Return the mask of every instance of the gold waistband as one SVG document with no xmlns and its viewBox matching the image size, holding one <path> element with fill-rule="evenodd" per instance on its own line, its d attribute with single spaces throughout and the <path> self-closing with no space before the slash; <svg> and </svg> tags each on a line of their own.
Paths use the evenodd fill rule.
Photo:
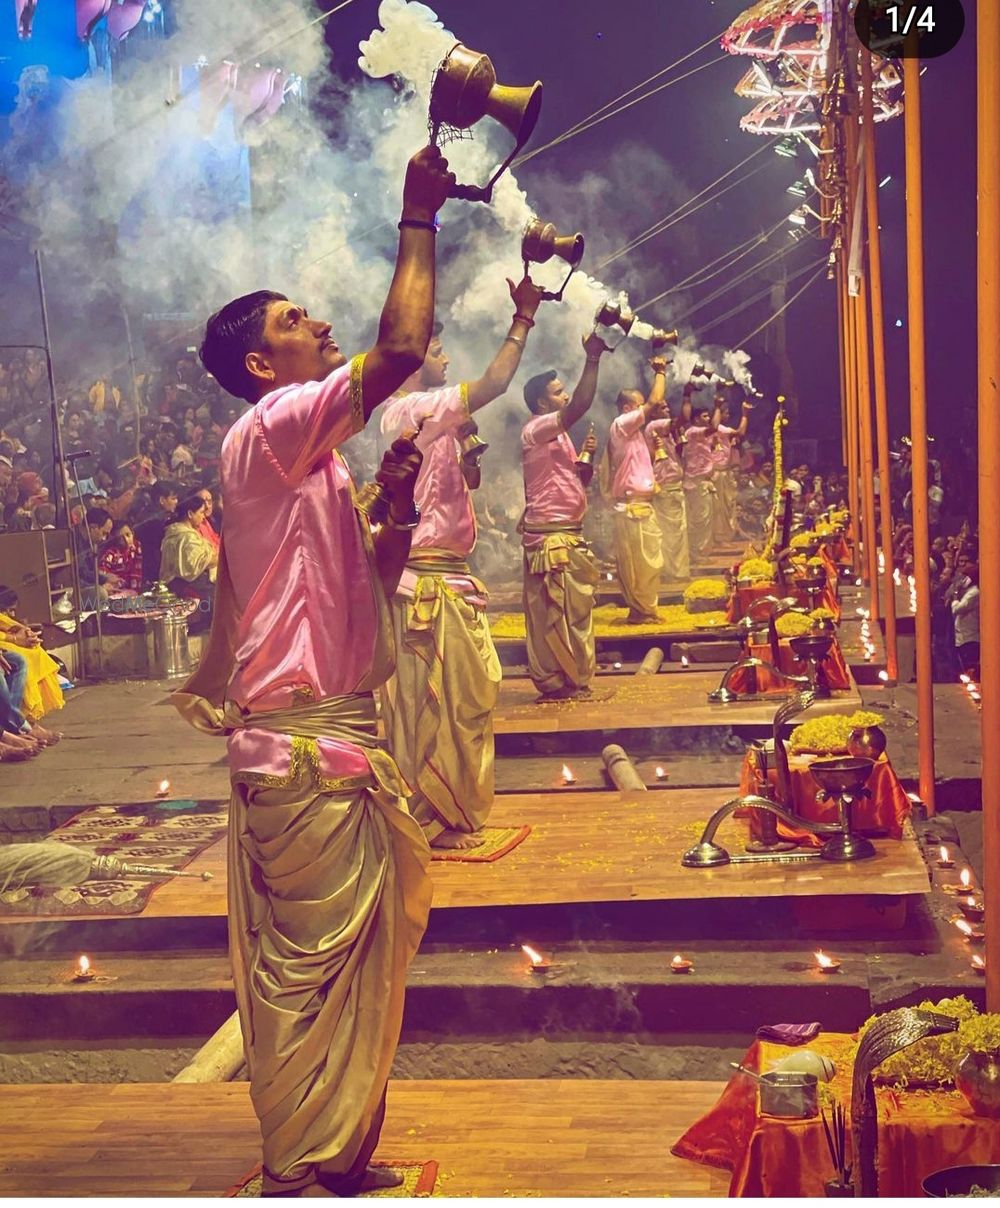
<svg viewBox="0 0 1000 1208">
<path fill-rule="evenodd" d="M 524 522 L 519 526 L 519 532 L 530 535 L 545 535 L 563 532 L 576 535 L 582 534 L 583 528 L 582 522 L 577 523 L 553 521 L 535 524 Z"/>
<path fill-rule="evenodd" d="M 276 710 L 253 712 L 242 708 L 232 701 L 227 701 L 222 716 L 222 723 L 227 730 L 244 729 L 261 729 L 283 734 L 308 738 L 327 738 L 344 741 L 367 748 L 381 746 L 377 736 L 375 701 L 372 693 L 358 693 L 310 701 Z"/>
<path fill-rule="evenodd" d="M 413 551 L 406 568 L 418 574 L 471 574 L 466 558 L 449 551 L 433 547 L 426 547 Z"/>
</svg>

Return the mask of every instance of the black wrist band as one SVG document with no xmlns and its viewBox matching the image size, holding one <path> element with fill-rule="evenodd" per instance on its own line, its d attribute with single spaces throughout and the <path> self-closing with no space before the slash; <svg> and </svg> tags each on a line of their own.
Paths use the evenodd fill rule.
<svg viewBox="0 0 1000 1208">
<path fill-rule="evenodd" d="M 435 234 L 438 232 L 437 222 L 403 217 L 398 223 L 398 229 L 411 228 L 428 230 Z"/>
</svg>

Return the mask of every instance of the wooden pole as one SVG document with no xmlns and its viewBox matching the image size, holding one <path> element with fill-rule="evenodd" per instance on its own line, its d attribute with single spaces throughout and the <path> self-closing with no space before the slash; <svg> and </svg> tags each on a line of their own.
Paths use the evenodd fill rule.
<svg viewBox="0 0 1000 1208">
<path fill-rule="evenodd" d="M 234 1012 L 195 1055 L 190 1062 L 171 1080 L 180 1083 L 199 1083 L 233 1081 L 244 1065 L 244 1047 L 238 1013 Z"/>
<path fill-rule="evenodd" d="M 980 620 L 982 699 L 982 786 L 984 849 L 984 885 L 986 901 L 986 1010 L 1000 1013 L 1000 743 L 996 740 L 1000 730 L 1000 579 L 996 573 L 1000 562 L 1000 9 L 995 0 L 978 0 L 978 276 L 979 536 L 980 564 L 986 571 L 980 575 Z"/>
<path fill-rule="evenodd" d="M 609 744 L 601 752 L 609 776 L 616 788 L 621 792 L 648 791 L 645 783 L 625 749 L 617 744 Z"/>
<path fill-rule="evenodd" d="M 651 676 L 657 674 L 664 660 L 664 651 L 658 647 L 652 647 L 645 654 L 635 674 L 641 676 Z"/>
<path fill-rule="evenodd" d="M 920 59 L 913 55 L 904 58 L 904 74 L 907 256 L 910 393 L 910 435 L 912 443 L 912 504 L 914 567 L 916 594 L 916 650 L 919 793 L 929 812 L 935 812 L 934 704 L 931 647 L 930 550 L 928 524 L 928 461 L 925 362 L 925 331 L 920 79 Z"/>
<path fill-rule="evenodd" d="M 842 453 L 843 464 L 847 467 L 848 455 L 847 418 L 847 379 L 846 356 L 846 338 L 843 275 L 843 265 L 839 263 L 836 268 L 837 292 L 838 345 L 839 359 Z"/>
<path fill-rule="evenodd" d="M 862 108 L 865 134 L 866 188 L 868 250 L 868 289 L 871 311 L 872 344 L 881 525 L 881 541 L 883 557 L 883 614 L 887 670 L 891 684 L 898 682 L 898 653 L 893 556 L 893 532 L 885 339 L 878 201 L 878 184 L 872 87 L 872 72 L 870 56 L 862 54 Z"/>
</svg>

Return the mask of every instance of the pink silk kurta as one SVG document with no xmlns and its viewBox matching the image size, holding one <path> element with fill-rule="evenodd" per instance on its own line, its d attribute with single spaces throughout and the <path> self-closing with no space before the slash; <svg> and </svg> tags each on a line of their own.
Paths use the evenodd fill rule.
<svg viewBox="0 0 1000 1208">
<path fill-rule="evenodd" d="M 586 512 L 587 498 L 577 470 L 577 452 L 572 440 L 562 427 L 562 414 L 555 412 L 531 418 L 522 430 L 521 439 L 524 486 L 526 503 L 524 521 L 529 526 L 565 523 L 570 526 L 581 525 Z M 544 534 L 527 534 L 523 536 L 524 547 L 529 549 L 544 543 Z"/>
<path fill-rule="evenodd" d="M 710 427 L 693 426 L 686 429 L 683 460 L 685 478 L 690 479 L 709 478 L 715 469 L 712 453 L 713 431 Z"/>
<path fill-rule="evenodd" d="M 381 592 L 375 589 L 370 536 L 353 505 L 354 487 L 347 465 L 335 448 L 364 426 L 361 390 L 361 356 L 319 381 L 272 391 L 237 421 L 224 440 L 220 469 L 225 508 L 225 548 L 240 618 L 235 651 L 235 668 L 226 699 L 253 713 L 372 689 L 391 672 L 391 654 L 380 621 Z M 248 772 L 285 776 L 289 773 L 291 738 L 265 729 L 235 729 L 228 741 L 231 773 Z M 359 746 L 320 738 L 321 774 L 327 778 L 366 775 L 368 761 Z"/>
<path fill-rule="evenodd" d="M 461 385 L 428 392 L 414 392 L 391 399 L 383 409 L 381 424 L 383 434 L 389 440 L 394 439 L 404 430 L 423 424 L 415 443 L 424 457 L 415 491 L 415 500 L 421 513 L 421 521 L 413 534 L 411 558 L 422 548 L 444 549 L 465 559 L 471 552 L 476 542 L 476 524 L 471 495 L 462 473 L 460 445 L 455 431 L 469 419 L 467 385 Z"/>
<path fill-rule="evenodd" d="M 612 469 L 612 495 L 616 501 L 626 501 L 632 499 L 648 499 L 654 492 L 655 483 L 650 452 L 644 435 L 645 413 L 641 408 L 617 416 L 611 424 L 609 438 L 609 452 Z"/>
<path fill-rule="evenodd" d="M 644 430 L 650 452 L 653 457 L 653 471 L 656 482 L 662 486 L 680 483 L 683 477 L 683 467 L 677 454 L 673 438 L 670 433 L 671 421 L 665 419 L 649 422 Z M 666 457 L 656 461 L 654 454 L 654 439 L 657 435 L 661 438 Z"/>
<path fill-rule="evenodd" d="M 720 425 L 717 431 L 715 441 L 712 446 L 711 455 L 714 470 L 723 470 L 731 467 L 734 440 L 737 430 L 731 427 Z"/>
</svg>

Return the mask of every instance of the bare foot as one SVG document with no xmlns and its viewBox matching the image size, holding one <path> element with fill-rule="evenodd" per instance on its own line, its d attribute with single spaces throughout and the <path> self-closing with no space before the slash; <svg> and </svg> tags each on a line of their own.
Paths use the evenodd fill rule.
<svg viewBox="0 0 1000 1208">
<path fill-rule="evenodd" d="M 451 830 L 446 830 L 430 842 L 430 847 L 446 850 L 466 850 L 475 848 L 483 844 L 484 840 L 481 835 Z"/>
<path fill-rule="evenodd" d="M 33 757 L 35 753 L 20 747 L 16 747 L 0 740 L 0 762 L 18 762 L 25 761 Z"/>
<path fill-rule="evenodd" d="M 395 1188 L 403 1185 L 404 1177 L 391 1167 L 368 1165 L 362 1184 L 362 1191 L 366 1191 Z"/>
<path fill-rule="evenodd" d="M 35 738 L 44 746 L 49 746 L 54 745 L 60 741 L 63 733 L 50 730 L 37 723 L 32 726 L 31 733 L 31 737 Z"/>
<path fill-rule="evenodd" d="M 37 755 L 41 749 L 41 744 L 37 741 L 29 734 L 20 734 L 4 733 L 3 742 L 16 749 L 25 751 L 30 755 Z"/>
</svg>

